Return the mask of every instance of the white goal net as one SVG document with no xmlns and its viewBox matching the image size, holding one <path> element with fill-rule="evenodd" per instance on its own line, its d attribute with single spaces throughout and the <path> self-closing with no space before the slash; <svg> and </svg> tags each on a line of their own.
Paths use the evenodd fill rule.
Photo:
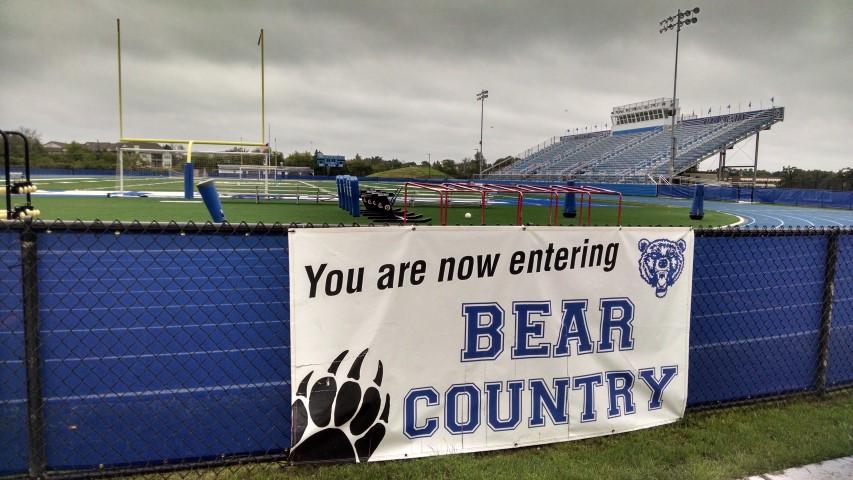
<svg viewBox="0 0 853 480">
<path fill-rule="evenodd" d="M 192 152 L 193 184 L 209 179 L 215 179 L 218 191 L 222 196 L 237 197 L 267 196 L 277 194 L 285 172 L 283 168 L 270 164 L 270 154 L 265 151 L 234 148 L 226 151 L 197 150 L 195 147 Z M 168 196 L 183 197 L 187 156 L 187 152 L 181 147 L 172 149 L 119 148 L 116 172 L 116 189 L 123 194 L 151 194 L 155 196 Z"/>
</svg>

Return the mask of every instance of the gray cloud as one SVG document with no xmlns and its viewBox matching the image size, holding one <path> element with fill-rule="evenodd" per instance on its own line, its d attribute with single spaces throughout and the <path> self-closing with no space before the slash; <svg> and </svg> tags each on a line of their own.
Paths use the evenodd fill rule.
<svg viewBox="0 0 853 480">
<path fill-rule="evenodd" d="M 259 137 L 259 74 L 257 36 L 260 26 L 266 31 L 267 115 L 279 150 L 318 148 L 330 153 L 374 154 L 414 161 L 472 156 L 479 138 L 479 107 L 473 95 L 483 87 L 491 91 L 486 106 L 485 155 L 490 158 L 517 153 L 546 138 L 576 127 L 608 124 L 612 106 L 671 94 L 673 37 L 657 33 L 657 20 L 688 4 L 665 1 L 514 1 L 302 1 L 290 2 L 8 1 L 0 1 L 0 116 L 6 127 L 22 125 L 38 129 L 46 140 L 104 140 L 118 138 L 114 18 L 122 17 L 126 134 L 143 136 L 253 138 Z M 686 112 L 769 103 L 770 96 L 787 109 L 785 122 L 762 136 L 761 165 L 772 169 L 785 165 L 832 169 L 850 166 L 853 70 L 852 3 L 837 1 L 704 1 L 700 22 L 683 33 L 679 69 L 679 96 Z"/>
</svg>

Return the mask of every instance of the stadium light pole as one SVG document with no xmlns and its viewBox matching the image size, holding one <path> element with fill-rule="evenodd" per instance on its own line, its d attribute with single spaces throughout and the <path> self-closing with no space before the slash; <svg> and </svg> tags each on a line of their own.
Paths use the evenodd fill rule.
<svg viewBox="0 0 853 480">
<path fill-rule="evenodd" d="M 484 89 L 476 95 L 477 101 L 481 101 L 481 119 L 480 130 L 479 153 L 478 163 L 479 171 L 480 175 L 482 175 L 483 165 L 483 136 L 484 114 L 484 101 L 488 96 L 489 91 Z"/>
<path fill-rule="evenodd" d="M 677 153 L 677 142 L 675 130 L 676 116 L 677 73 L 678 61 L 679 34 L 682 28 L 698 22 L 697 16 L 700 11 L 699 7 L 695 7 L 684 11 L 678 9 L 677 14 L 663 19 L 659 23 L 660 28 L 659 33 L 661 34 L 674 29 L 676 32 L 676 39 L 672 103 L 671 124 L 671 153 L 669 165 L 669 178 L 671 184 L 674 177 L 674 165 Z"/>
</svg>

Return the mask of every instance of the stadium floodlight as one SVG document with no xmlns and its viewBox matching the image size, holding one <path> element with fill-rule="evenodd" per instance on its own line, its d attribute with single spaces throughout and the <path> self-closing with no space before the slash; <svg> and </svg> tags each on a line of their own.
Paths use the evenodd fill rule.
<svg viewBox="0 0 853 480">
<path fill-rule="evenodd" d="M 676 117 L 677 72 L 678 62 L 679 35 L 682 28 L 688 25 L 694 24 L 698 22 L 697 16 L 700 10 L 699 7 L 682 11 L 680 8 L 676 15 L 664 18 L 660 23 L 665 26 L 659 31 L 660 35 L 669 30 L 675 29 L 676 33 L 676 38 L 674 70 L 671 121 L 671 152 L 669 166 L 669 178 L 671 183 L 674 177 L 675 161 L 677 154 L 677 141 L 675 129 Z"/>
<path fill-rule="evenodd" d="M 484 114 L 484 102 L 487 97 L 488 99 L 488 90 L 482 89 L 476 96 L 477 101 L 481 102 L 481 119 L 480 130 L 479 153 L 478 166 L 480 175 L 482 175 L 483 167 L 483 136 Z"/>
</svg>

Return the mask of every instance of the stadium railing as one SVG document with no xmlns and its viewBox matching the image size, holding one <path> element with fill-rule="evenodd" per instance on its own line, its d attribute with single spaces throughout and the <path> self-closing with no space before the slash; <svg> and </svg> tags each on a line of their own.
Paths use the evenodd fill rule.
<svg viewBox="0 0 853 480">
<path fill-rule="evenodd" d="M 0 260 L 4 269 L 0 291 L 0 478 L 85 478 L 204 468 L 206 476 L 229 475 L 234 464 L 287 461 L 290 439 L 290 364 L 288 232 L 296 228 L 328 227 L 308 224 L 227 224 L 0 221 Z M 710 229 L 696 231 L 690 337 L 689 409 L 694 410 L 853 387 L 853 229 L 774 230 Z"/>
</svg>

